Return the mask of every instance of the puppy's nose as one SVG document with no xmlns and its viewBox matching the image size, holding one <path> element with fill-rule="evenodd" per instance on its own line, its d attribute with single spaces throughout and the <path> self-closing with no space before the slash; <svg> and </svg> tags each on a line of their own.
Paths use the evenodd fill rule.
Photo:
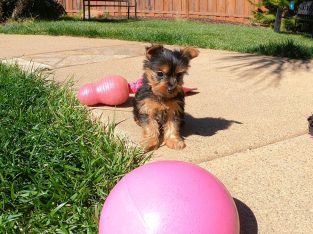
<svg viewBox="0 0 313 234">
<path fill-rule="evenodd" d="M 174 92 L 172 91 L 177 87 L 175 86 L 168 86 L 168 92 L 170 93 Z"/>
<path fill-rule="evenodd" d="M 176 88 L 177 84 L 177 83 L 176 79 L 170 79 L 168 83 L 168 92 L 171 93 L 172 93 L 175 88 Z"/>
</svg>

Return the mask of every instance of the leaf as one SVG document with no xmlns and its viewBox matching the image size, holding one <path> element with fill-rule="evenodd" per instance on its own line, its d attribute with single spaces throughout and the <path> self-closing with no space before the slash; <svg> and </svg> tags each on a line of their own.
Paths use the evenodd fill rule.
<svg viewBox="0 0 313 234">
<path fill-rule="evenodd" d="M 67 202 L 63 202 L 65 203 L 62 203 L 52 210 L 49 215 L 52 216 L 65 205 L 67 204 Z"/>
</svg>

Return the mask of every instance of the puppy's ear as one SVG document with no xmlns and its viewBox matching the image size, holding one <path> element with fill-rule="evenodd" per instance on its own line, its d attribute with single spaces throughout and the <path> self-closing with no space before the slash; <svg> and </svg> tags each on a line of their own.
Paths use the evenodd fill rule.
<svg viewBox="0 0 313 234">
<path fill-rule="evenodd" d="M 309 119 L 306 120 L 310 121 L 313 121 L 313 115 L 307 118 Z"/>
<path fill-rule="evenodd" d="M 164 48 L 163 45 L 151 45 L 150 47 L 146 47 L 146 56 L 149 61 L 155 53 L 156 54 L 162 52 Z"/>
<path fill-rule="evenodd" d="M 181 52 L 182 54 L 190 59 L 192 59 L 198 56 L 200 52 L 198 49 L 190 47 L 186 47 L 188 48 L 181 49 Z"/>
</svg>

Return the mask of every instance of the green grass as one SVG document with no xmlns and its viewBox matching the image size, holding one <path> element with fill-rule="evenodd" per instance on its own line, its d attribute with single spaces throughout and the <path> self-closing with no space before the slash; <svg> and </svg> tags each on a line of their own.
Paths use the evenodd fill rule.
<svg viewBox="0 0 313 234">
<path fill-rule="evenodd" d="M 91 119 L 86 108 L 80 106 L 71 90 L 69 85 L 61 87 L 37 74 L 27 74 L 15 67 L 0 64 L 0 185 L 0 233 L 97 233 L 97 228 L 100 209 L 110 190 L 123 175 L 142 164 L 145 160 L 140 150 L 129 146 L 124 140 L 114 135 L 114 125 L 103 125 Z"/>
<path fill-rule="evenodd" d="M 181 20 L 114 20 L 94 21 L 84 21 L 66 18 L 66 19 L 55 21 L 40 21 L 8 22 L 0 27 L 0 33 L 28 34 L 63 35 L 105 38 L 112 38 L 139 41 L 170 44 L 186 46 L 188 45 L 203 48 L 209 48 L 251 53 L 271 55 L 292 58 L 303 58 L 305 59 L 313 57 L 313 40 L 303 35 L 283 34 L 274 33 L 272 29 L 246 26 L 241 25 L 219 24 Z"/>
</svg>

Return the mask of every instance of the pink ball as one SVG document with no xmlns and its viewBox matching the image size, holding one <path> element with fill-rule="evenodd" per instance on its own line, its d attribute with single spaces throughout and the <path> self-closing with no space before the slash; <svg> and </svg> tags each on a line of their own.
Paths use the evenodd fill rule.
<svg viewBox="0 0 313 234">
<path fill-rule="evenodd" d="M 116 75 L 109 75 L 111 76 L 107 76 L 101 80 L 96 83 L 96 90 L 100 102 L 107 105 L 118 105 L 122 104 L 127 101 L 127 100 L 129 96 L 129 89 L 127 80 L 120 76 Z"/>
<path fill-rule="evenodd" d="M 95 89 L 95 85 L 91 83 L 86 83 L 88 84 L 83 85 L 79 90 L 77 95 L 79 100 L 82 104 L 89 105 L 94 105 L 98 103 L 98 99 L 97 94 Z"/>
<path fill-rule="evenodd" d="M 107 198 L 102 209 L 100 218 L 99 229 L 99 234 L 145 234 L 149 233 L 156 234 L 187 234 L 191 233 L 200 234 L 239 234 L 239 220 L 237 210 L 230 194 L 221 182 L 211 174 L 205 170 L 192 164 L 178 161 L 160 161 L 144 165 L 134 170 L 122 178 L 113 189 Z"/>
</svg>

